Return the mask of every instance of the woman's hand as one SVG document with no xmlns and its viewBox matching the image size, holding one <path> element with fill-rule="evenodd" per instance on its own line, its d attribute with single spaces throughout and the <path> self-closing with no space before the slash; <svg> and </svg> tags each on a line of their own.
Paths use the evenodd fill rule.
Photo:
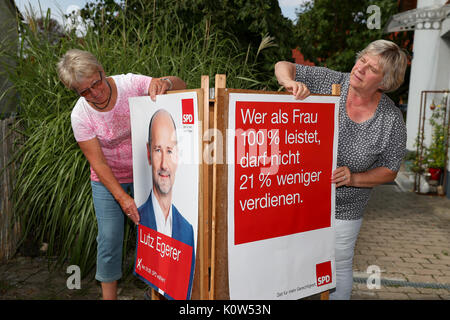
<svg viewBox="0 0 450 320">
<path fill-rule="evenodd" d="M 151 98 L 154 102 L 156 99 L 156 95 L 163 94 L 172 89 L 173 85 L 172 81 L 166 77 L 167 78 L 152 78 L 148 91 Z"/>
<path fill-rule="evenodd" d="M 345 166 L 341 167 L 338 167 L 333 173 L 331 179 L 331 183 L 335 183 L 337 188 L 345 185 L 349 187 L 352 183 L 352 173 L 351 173 L 349 168 Z"/>
<path fill-rule="evenodd" d="M 287 91 L 292 92 L 292 93 L 295 97 L 295 99 L 302 100 L 306 98 L 310 95 L 310 91 L 304 83 L 295 81 L 293 80 L 287 80 L 289 81 L 285 81 L 284 86 Z"/>
<path fill-rule="evenodd" d="M 120 199 L 118 199 L 119 204 L 121 207 L 123 211 L 127 216 L 129 218 L 137 225 L 139 224 L 140 218 L 135 202 L 133 198 L 127 194 Z"/>
<path fill-rule="evenodd" d="M 310 95 L 310 91 L 304 83 L 295 81 L 296 69 L 296 64 L 286 61 L 280 61 L 275 64 L 275 75 L 277 79 L 279 84 L 283 86 L 289 92 L 293 93 L 296 99 L 302 100 L 306 98 Z"/>
</svg>

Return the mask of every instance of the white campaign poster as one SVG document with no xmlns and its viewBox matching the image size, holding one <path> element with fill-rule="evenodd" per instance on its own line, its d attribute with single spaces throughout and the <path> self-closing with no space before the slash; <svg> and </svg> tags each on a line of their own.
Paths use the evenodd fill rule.
<svg viewBox="0 0 450 320">
<path fill-rule="evenodd" d="M 296 100 L 290 95 L 258 94 L 229 94 L 228 153 L 228 243 L 229 287 L 230 299 L 297 299 L 312 295 L 335 287 L 334 228 L 335 188 L 330 181 L 332 171 L 336 168 L 338 125 L 338 97 L 322 96 L 311 96 L 302 101 Z"/>
<path fill-rule="evenodd" d="M 171 299 L 189 299 L 191 294 L 195 264 L 198 224 L 199 148 L 198 108 L 196 91 L 170 94 L 158 95 L 155 103 L 148 96 L 129 98 L 132 135 L 134 198 L 142 219 L 138 228 L 137 253 L 135 272 L 138 277 Z M 163 213 L 165 201 L 159 199 L 169 199 L 172 205 L 164 228 L 160 228 L 161 224 L 158 219 L 159 207 Z M 150 135 L 149 128 L 150 122 L 154 114 L 153 128 Z M 146 148 L 151 135 L 152 140 L 150 149 Z M 166 229 L 168 222 L 172 224 Z"/>
</svg>

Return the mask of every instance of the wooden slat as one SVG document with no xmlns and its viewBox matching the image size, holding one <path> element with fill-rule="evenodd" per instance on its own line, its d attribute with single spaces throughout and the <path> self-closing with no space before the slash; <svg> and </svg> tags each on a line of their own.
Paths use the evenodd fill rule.
<svg viewBox="0 0 450 320">
<path fill-rule="evenodd" d="M 228 262 L 228 228 L 227 219 L 228 209 L 227 188 L 228 170 L 226 161 L 227 157 L 226 153 L 227 139 L 226 131 L 228 124 L 228 98 L 227 89 L 223 88 L 219 89 L 216 97 L 218 112 L 216 119 L 217 124 L 216 128 L 223 133 L 223 138 L 222 149 L 217 151 L 222 153 L 222 162 L 216 164 L 216 181 L 217 189 L 215 193 L 216 197 L 215 216 L 215 229 L 213 233 L 213 241 L 215 241 L 215 245 L 212 250 L 216 250 L 217 254 L 212 257 L 212 261 L 215 265 L 214 284 L 215 286 L 213 291 L 214 295 L 214 299 L 229 300 Z"/>
<path fill-rule="evenodd" d="M 9 164 L 13 158 L 15 142 L 18 142 L 19 135 L 14 132 L 15 120 L 14 118 L 7 118 L 9 119 L 0 120 L 0 179 L 1 183 L 0 194 L 0 261 L 5 262 L 11 258 L 15 254 L 20 234 L 20 225 L 13 220 L 13 212 L 12 195 L 14 184 L 14 178 L 16 163 Z"/>
<path fill-rule="evenodd" d="M 211 270 L 210 277 L 211 281 L 210 288 L 210 299 L 213 300 L 215 299 L 216 281 L 215 277 L 216 265 L 216 234 L 217 230 L 216 217 L 217 195 L 217 152 L 218 153 L 217 134 L 214 139 L 214 145 L 213 143 L 214 153 L 214 157 L 212 177 L 212 196 L 211 219 Z M 218 107 L 219 109 L 218 100 L 219 90 L 226 87 L 226 75 L 222 74 L 216 74 L 215 79 L 215 90 L 214 109 L 213 128 L 217 130 L 218 128 Z"/>
<path fill-rule="evenodd" d="M 203 138 L 208 130 L 209 128 L 209 76 L 205 75 L 201 77 L 201 86 L 203 93 L 203 103 L 202 126 L 200 127 L 201 141 L 202 145 L 200 157 L 202 172 L 202 190 L 203 188 L 202 196 L 203 216 L 201 224 L 201 229 L 198 230 L 202 235 L 202 239 L 201 243 L 202 249 L 202 259 L 200 267 L 200 299 L 204 300 L 209 298 L 209 280 L 210 258 L 210 214 L 208 190 L 209 190 L 209 165 L 204 160 L 203 156 L 206 145 L 206 143 Z"/>
<path fill-rule="evenodd" d="M 332 95 L 335 96 L 340 96 L 341 86 L 338 84 L 332 84 Z"/>
</svg>

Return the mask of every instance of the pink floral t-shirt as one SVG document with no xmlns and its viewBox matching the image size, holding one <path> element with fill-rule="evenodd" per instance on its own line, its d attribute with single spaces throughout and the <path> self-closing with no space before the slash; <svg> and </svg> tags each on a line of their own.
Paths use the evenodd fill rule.
<svg viewBox="0 0 450 320">
<path fill-rule="evenodd" d="M 112 110 L 105 112 L 101 112 L 96 110 L 88 104 L 84 97 L 80 97 L 72 111 L 71 116 L 72 127 L 76 141 L 86 141 L 97 137 L 104 155 L 114 175 L 119 183 L 128 183 L 133 182 L 132 163 L 132 154 L 131 133 L 130 114 L 128 98 L 131 97 L 148 95 L 148 89 L 152 78 L 148 76 L 129 74 L 112 76 L 116 85 L 118 91 L 116 104 Z M 96 181 L 100 180 L 91 165 L 91 180 Z"/>
</svg>

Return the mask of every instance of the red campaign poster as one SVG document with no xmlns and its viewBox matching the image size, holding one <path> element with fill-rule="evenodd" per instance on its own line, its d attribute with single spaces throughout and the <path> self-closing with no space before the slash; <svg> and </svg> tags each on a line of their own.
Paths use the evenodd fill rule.
<svg viewBox="0 0 450 320">
<path fill-rule="evenodd" d="M 138 225 L 138 238 L 137 253 L 135 267 L 135 272 L 152 284 L 166 293 L 175 300 L 185 300 L 189 296 L 188 292 L 192 259 L 193 248 L 186 244 L 156 231 L 143 225 Z"/>
<path fill-rule="evenodd" d="M 332 186 L 330 182 L 333 163 L 335 103 L 302 103 L 237 101 L 235 115 L 235 156 L 234 207 L 235 245 L 284 236 L 307 231 L 330 227 L 331 223 L 331 199 Z"/>
</svg>

